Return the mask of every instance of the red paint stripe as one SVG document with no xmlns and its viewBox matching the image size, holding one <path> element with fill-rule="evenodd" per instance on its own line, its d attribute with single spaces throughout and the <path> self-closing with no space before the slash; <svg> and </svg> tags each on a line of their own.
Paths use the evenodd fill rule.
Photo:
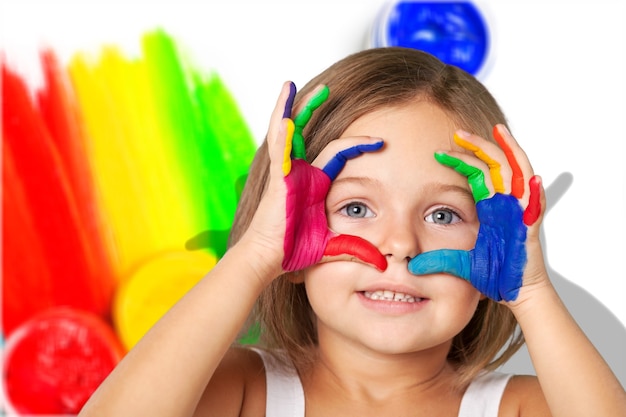
<svg viewBox="0 0 626 417">
<path fill-rule="evenodd" d="M 387 267 L 387 260 L 374 245 L 364 239 L 356 236 L 346 235 L 339 235 L 330 239 L 324 253 L 325 257 L 354 259 L 373 266 L 380 271 L 384 271 Z"/>
<path fill-rule="evenodd" d="M 529 182 L 530 192 L 530 196 L 528 205 L 524 212 L 523 217 L 524 224 L 528 226 L 532 225 L 536 222 L 539 217 L 541 213 L 541 203 L 540 199 L 541 191 L 541 182 L 537 176 L 533 176 Z"/>
<path fill-rule="evenodd" d="M 94 209 L 85 206 L 92 202 L 87 200 L 83 206 L 78 206 L 66 168 L 46 124 L 32 101 L 25 82 L 2 65 L 2 120 L 3 162 L 10 161 L 10 169 L 3 171 L 5 184 L 11 182 L 12 186 L 7 188 L 16 194 L 3 193 L 3 222 L 12 221 L 11 228 L 3 232 L 3 242 L 10 247 L 11 258 L 3 257 L 3 287 L 11 291 L 3 294 L 4 299 L 22 300 L 29 299 L 31 312 L 22 308 L 13 310 L 9 307 L 15 303 L 4 306 L 3 323 L 7 335 L 15 326 L 52 305 L 67 305 L 104 315 L 108 314 L 113 287 L 106 265 L 96 265 L 88 248 L 90 243 L 84 236 L 88 232 L 80 220 Z M 50 105 L 64 105 L 52 99 Z M 33 299 L 33 294 L 39 294 L 42 298 Z M 43 270 L 47 272 L 32 276 Z M 47 289 L 44 295 L 41 288 Z M 91 235 L 91 240 L 98 238 Z"/>
<path fill-rule="evenodd" d="M 524 191 L 524 181 L 523 174 L 513 152 L 504 139 L 498 129 L 494 126 L 493 131 L 493 136 L 506 155 L 507 159 L 512 170 L 511 189 L 510 194 L 517 198 L 522 198 Z"/>
</svg>

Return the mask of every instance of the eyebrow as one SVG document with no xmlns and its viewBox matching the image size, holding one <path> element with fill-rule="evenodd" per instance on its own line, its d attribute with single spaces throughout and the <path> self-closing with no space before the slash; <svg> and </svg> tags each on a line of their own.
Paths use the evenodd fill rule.
<svg viewBox="0 0 626 417">
<path fill-rule="evenodd" d="M 357 183 L 361 185 L 368 186 L 372 186 L 377 185 L 380 183 L 378 181 L 369 177 L 342 177 L 344 178 L 339 178 L 333 181 L 332 184 L 333 185 L 341 184 L 345 182 L 346 183 Z"/>
<path fill-rule="evenodd" d="M 435 182 L 431 182 L 426 185 L 425 190 L 427 192 L 449 192 L 459 194 L 471 201 L 474 202 L 473 195 L 469 187 L 464 187 L 454 184 L 443 183 Z"/>
<path fill-rule="evenodd" d="M 474 203 L 473 195 L 469 186 L 465 187 L 458 185 L 433 181 L 426 184 L 421 192 L 434 194 L 441 193 L 452 193 L 457 194 L 471 202 Z M 340 185 L 343 183 L 355 183 L 364 186 L 380 186 L 379 182 L 375 179 L 368 177 L 345 177 L 336 179 L 332 184 L 335 185 Z"/>
</svg>

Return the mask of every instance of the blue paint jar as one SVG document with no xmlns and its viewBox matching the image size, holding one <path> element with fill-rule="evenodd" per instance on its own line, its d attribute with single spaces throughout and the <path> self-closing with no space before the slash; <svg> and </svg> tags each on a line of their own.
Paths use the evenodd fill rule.
<svg viewBox="0 0 626 417">
<path fill-rule="evenodd" d="M 399 46 L 422 50 L 436 56 L 445 63 L 457 66 L 478 77 L 484 76 L 488 61 L 491 43 L 486 19 L 476 5 L 469 1 L 395 1 L 388 2 L 378 15 L 373 25 L 370 35 L 369 47 Z"/>
</svg>

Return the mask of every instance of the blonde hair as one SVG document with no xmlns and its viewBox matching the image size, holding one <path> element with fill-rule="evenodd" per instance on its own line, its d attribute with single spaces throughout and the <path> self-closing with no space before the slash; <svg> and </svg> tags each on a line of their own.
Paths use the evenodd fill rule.
<svg viewBox="0 0 626 417">
<path fill-rule="evenodd" d="M 312 80 L 299 91 L 294 104 L 298 104 L 302 97 L 320 84 L 326 84 L 330 90 L 330 97 L 313 115 L 304 131 L 307 160 L 312 161 L 329 142 L 339 137 L 358 118 L 374 110 L 384 107 L 402 105 L 418 98 L 427 100 L 441 108 L 457 127 L 492 140 L 492 127 L 498 123 L 506 123 L 504 115 L 494 98 L 482 84 L 471 75 L 454 66 L 446 65 L 431 55 L 414 49 L 392 47 L 369 49 L 353 54 L 335 63 Z M 315 317 L 307 298 L 304 285 L 291 283 L 286 273 L 272 282 L 259 297 L 250 321 L 261 326 L 261 345 L 270 349 L 284 349 L 298 370 L 305 369 L 311 362 L 311 347 L 317 343 Z M 459 386 L 463 386 L 483 369 L 494 369 L 511 357 L 523 343 L 523 336 L 516 329 L 517 322 L 508 308 L 488 299 L 480 301 L 474 316 L 468 324 L 453 340 L 448 359 L 456 368 L 460 376 Z M 269 163 L 267 144 L 264 140 L 255 157 L 236 213 L 229 244 L 234 244 L 248 227 L 267 184 Z"/>
</svg>

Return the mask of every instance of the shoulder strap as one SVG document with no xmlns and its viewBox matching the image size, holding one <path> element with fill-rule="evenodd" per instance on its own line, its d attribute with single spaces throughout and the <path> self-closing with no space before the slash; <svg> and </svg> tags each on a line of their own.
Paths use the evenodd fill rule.
<svg viewBox="0 0 626 417">
<path fill-rule="evenodd" d="M 263 361 L 266 375 L 266 417 L 305 417 L 305 404 L 303 388 L 299 377 L 294 367 L 286 367 L 272 353 L 259 349 L 253 348 L 253 350 L 259 354 Z"/>
<path fill-rule="evenodd" d="M 513 375 L 496 372 L 487 372 L 479 375 L 469 385 L 462 399 L 459 413 L 459 417 L 497 417 L 502 396 L 510 378 Z"/>
</svg>

